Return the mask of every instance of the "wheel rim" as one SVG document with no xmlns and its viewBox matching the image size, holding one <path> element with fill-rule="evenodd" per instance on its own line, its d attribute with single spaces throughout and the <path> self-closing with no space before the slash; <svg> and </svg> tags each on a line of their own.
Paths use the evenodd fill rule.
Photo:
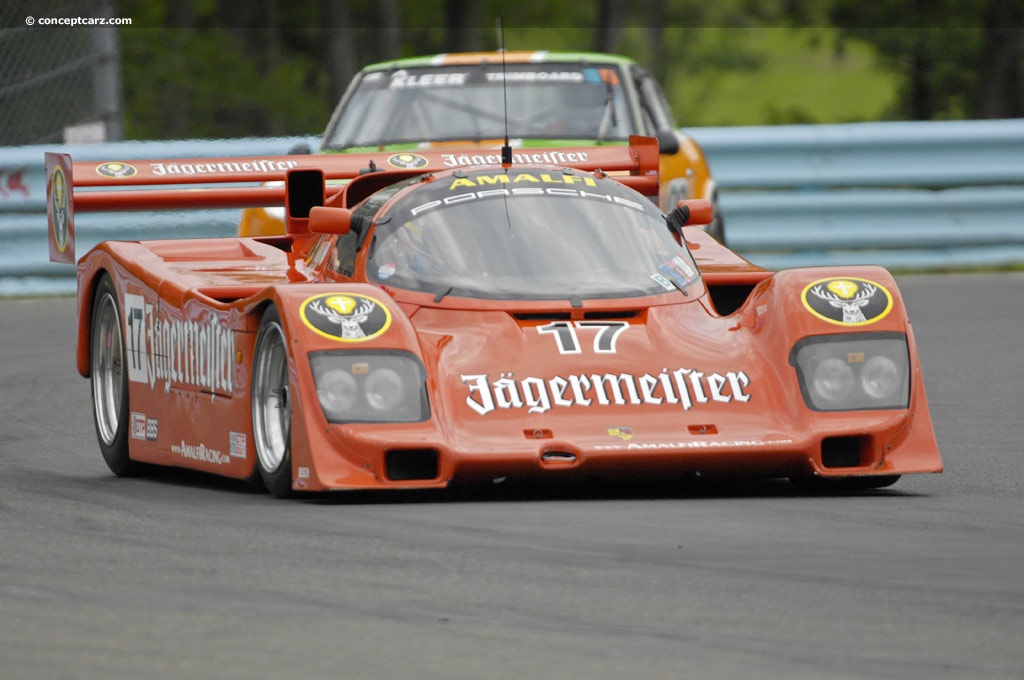
<svg viewBox="0 0 1024 680">
<path fill-rule="evenodd" d="M 256 350 L 253 389 L 253 422 L 257 453 L 261 467 L 268 472 L 275 472 L 281 465 L 288 449 L 291 415 L 286 350 L 283 332 L 279 323 L 271 323 L 263 328 Z"/>
<path fill-rule="evenodd" d="M 112 296 L 106 293 L 101 299 L 93 325 L 96 332 L 92 345 L 91 377 L 97 426 L 103 442 L 108 446 L 112 445 L 117 435 L 123 397 L 123 348 L 121 330 L 116 305 Z"/>
</svg>

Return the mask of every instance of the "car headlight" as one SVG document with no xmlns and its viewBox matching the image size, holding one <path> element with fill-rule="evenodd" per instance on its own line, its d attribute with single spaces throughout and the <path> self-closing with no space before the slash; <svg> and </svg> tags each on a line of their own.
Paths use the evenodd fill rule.
<svg viewBox="0 0 1024 680">
<path fill-rule="evenodd" d="M 397 372 L 389 368 L 378 368 L 368 376 L 365 385 L 366 401 L 377 412 L 387 412 L 399 407 L 404 399 L 405 385 L 402 376 Z"/>
<path fill-rule="evenodd" d="M 310 353 L 309 358 L 320 406 L 330 423 L 374 422 L 419 422 L 429 418 L 429 405 L 426 392 L 425 371 L 420 361 L 408 352 L 386 351 L 326 351 Z"/>
<path fill-rule="evenodd" d="M 835 411 L 907 408 L 909 404 L 910 382 L 909 356 L 906 335 L 898 333 L 859 333 L 809 337 L 798 342 L 791 354 L 790 362 L 796 369 L 804 399 L 809 408 L 819 411 Z"/>
<path fill-rule="evenodd" d="M 888 399 L 899 390 L 903 377 L 901 369 L 890 357 L 879 355 L 865 361 L 860 374 L 862 388 L 867 395 L 874 399 Z"/>
<path fill-rule="evenodd" d="M 855 379 L 854 371 L 849 364 L 838 358 L 827 358 L 817 363 L 813 369 L 811 384 L 813 391 L 828 403 L 839 404 L 847 400 L 854 387 Z"/>
<path fill-rule="evenodd" d="M 359 396 L 359 386 L 355 378 L 349 373 L 341 369 L 333 368 L 323 372 L 316 381 L 318 397 L 325 412 L 330 413 L 343 413 L 351 411 Z"/>
</svg>

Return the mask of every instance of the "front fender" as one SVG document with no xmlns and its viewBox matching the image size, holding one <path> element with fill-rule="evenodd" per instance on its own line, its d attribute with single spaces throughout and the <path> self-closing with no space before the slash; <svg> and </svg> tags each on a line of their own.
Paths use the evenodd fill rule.
<svg viewBox="0 0 1024 680">
<path fill-rule="evenodd" d="M 277 286 L 268 291 L 267 301 L 277 306 L 289 346 L 289 369 L 292 388 L 292 476 L 294 489 L 307 491 L 343 488 L 373 488 L 381 485 L 383 452 L 368 449 L 346 434 L 355 426 L 338 426 L 329 424 L 320 407 L 309 359 L 309 352 L 328 350 L 336 351 L 395 350 L 409 352 L 423 362 L 420 344 L 409 317 L 415 308 L 404 308 L 380 288 L 366 284 L 335 284 Z M 352 323 L 341 324 L 343 318 Z M 417 427 L 431 427 L 428 423 Z"/>
<path fill-rule="evenodd" d="M 806 427 L 820 439 L 837 435 L 854 436 L 865 433 L 865 419 L 887 413 L 895 416 L 891 426 L 875 432 L 870 437 L 871 453 L 864 458 L 872 461 L 874 475 L 941 471 L 943 467 L 934 433 L 917 347 L 905 305 L 894 277 L 885 269 L 875 266 L 805 268 L 781 271 L 758 286 L 736 316 L 739 326 L 761 337 L 761 345 L 772 347 L 768 360 L 781 367 L 795 383 L 795 370 L 788 367 L 791 350 L 802 339 L 815 336 L 850 334 L 860 336 L 870 333 L 898 333 L 906 335 L 910 376 L 910 400 L 907 409 L 888 411 L 860 411 L 814 412 L 806 407 L 801 409 Z M 842 476 L 851 472 L 838 468 L 826 468 L 818 462 L 813 472 L 822 476 Z M 803 402 L 802 397 L 796 392 L 791 398 Z"/>
<path fill-rule="evenodd" d="M 270 288 L 268 298 L 278 307 L 286 333 L 297 350 L 310 351 L 326 349 L 357 349 L 377 348 L 409 351 L 419 355 L 417 336 L 408 316 L 409 310 L 405 309 L 379 287 L 361 283 L 327 283 L 279 286 Z M 348 324 L 323 319 L 317 309 L 332 310 L 339 319 L 347 319 Z M 360 305 L 369 317 L 363 322 L 358 321 Z"/>
<path fill-rule="evenodd" d="M 812 267 L 779 271 L 755 290 L 740 312 L 740 322 L 750 328 L 763 328 L 786 336 L 792 344 L 806 336 L 869 332 L 908 332 L 909 321 L 902 297 L 894 277 L 882 267 L 866 265 L 838 267 Z M 863 319 L 844 315 L 844 306 L 861 312 Z"/>
</svg>

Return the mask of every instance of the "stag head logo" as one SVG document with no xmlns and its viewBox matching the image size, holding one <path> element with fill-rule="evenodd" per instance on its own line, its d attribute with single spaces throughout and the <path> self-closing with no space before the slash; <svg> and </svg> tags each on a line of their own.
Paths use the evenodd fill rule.
<svg viewBox="0 0 1024 680">
<path fill-rule="evenodd" d="M 110 178 L 125 178 L 134 176 L 137 172 L 135 167 L 126 163 L 114 162 L 107 162 L 100 165 L 96 168 L 96 172 L 101 175 Z"/>
<path fill-rule="evenodd" d="M 816 316 L 828 322 L 844 325 L 865 325 L 883 318 L 892 308 L 892 297 L 886 289 L 876 282 L 857 278 L 831 278 L 813 282 L 804 289 L 803 301 L 806 308 Z"/>
<path fill-rule="evenodd" d="M 58 167 L 54 171 L 52 178 L 51 203 L 53 218 L 53 225 L 57 247 L 62 252 L 67 248 L 69 229 L 69 197 L 66 177 L 62 169 Z"/>
<path fill-rule="evenodd" d="M 378 336 L 385 331 L 390 324 L 390 314 L 384 306 L 372 298 L 357 294 L 328 293 L 312 297 L 304 302 L 302 308 L 302 317 L 307 326 L 320 335 L 345 342 L 361 342 Z"/>
</svg>

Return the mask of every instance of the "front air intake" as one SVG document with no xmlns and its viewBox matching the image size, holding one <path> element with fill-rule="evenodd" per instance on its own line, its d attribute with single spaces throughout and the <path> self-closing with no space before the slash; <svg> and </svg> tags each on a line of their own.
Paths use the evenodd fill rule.
<svg viewBox="0 0 1024 680">
<path fill-rule="evenodd" d="M 603 311 L 600 310 L 596 311 L 589 311 L 584 313 L 584 319 L 589 320 L 604 320 L 623 319 L 634 318 L 640 314 L 639 310 L 617 310 Z"/>
<path fill-rule="evenodd" d="M 433 480 L 438 477 L 439 461 L 438 451 L 431 449 L 409 449 L 405 450 L 392 450 L 385 453 L 386 476 L 390 481 Z"/>
<path fill-rule="evenodd" d="M 583 319 L 588 320 L 609 320 L 634 318 L 640 315 L 640 310 L 631 309 L 629 310 L 604 310 L 588 311 L 583 314 Z M 568 321 L 572 319 L 571 313 L 566 312 L 517 312 L 512 314 L 518 321 Z"/>
<path fill-rule="evenodd" d="M 868 450 L 869 438 L 861 436 L 839 436 L 835 437 L 827 437 L 823 440 L 821 455 L 822 465 L 827 468 L 854 467 L 862 465 L 862 455 Z"/>
</svg>

